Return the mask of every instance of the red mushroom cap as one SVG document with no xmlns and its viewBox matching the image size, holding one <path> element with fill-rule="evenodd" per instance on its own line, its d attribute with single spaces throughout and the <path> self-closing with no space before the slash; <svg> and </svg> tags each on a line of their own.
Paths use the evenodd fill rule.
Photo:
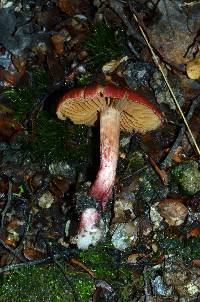
<svg viewBox="0 0 200 302">
<path fill-rule="evenodd" d="M 61 99 L 57 108 L 57 116 L 61 119 L 69 118 L 76 124 L 82 124 L 93 125 L 98 116 L 97 113 L 109 106 L 113 106 L 121 112 L 121 118 L 120 122 L 122 130 L 129 131 L 135 130 L 137 132 L 145 133 L 145 132 L 156 129 L 161 124 L 163 117 L 159 109 L 145 98 L 139 94 L 126 87 L 124 88 L 108 85 L 103 86 L 99 85 L 90 85 L 92 86 L 70 89 Z"/>
</svg>

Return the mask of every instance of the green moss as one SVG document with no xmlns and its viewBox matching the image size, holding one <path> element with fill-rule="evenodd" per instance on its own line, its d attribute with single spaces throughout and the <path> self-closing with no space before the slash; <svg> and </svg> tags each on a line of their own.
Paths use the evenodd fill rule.
<svg viewBox="0 0 200 302">
<path fill-rule="evenodd" d="M 163 250 L 165 254 L 175 254 L 178 256 L 182 257 L 182 259 L 189 261 L 193 259 L 199 259 L 200 257 L 200 237 L 193 237 L 189 238 L 186 242 L 184 242 L 178 238 L 173 238 L 165 237 L 164 235 L 160 236 L 158 242 L 160 246 Z"/>
<path fill-rule="evenodd" d="M 136 152 L 129 154 L 128 161 L 129 159 L 129 165 L 128 163 L 129 168 L 131 171 L 133 173 L 139 170 L 145 166 L 145 162 L 143 158 L 143 156 L 140 152 L 136 151 Z"/>
<path fill-rule="evenodd" d="M 123 55 L 124 47 L 121 42 L 122 40 L 121 30 L 108 27 L 104 22 L 100 23 L 99 23 L 92 27 L 89 33 L 85 43 L 85 48 L 89 55 L 89 66 L 91 69 L 95 67 L 96 68 L 101 68 L 105 63 L 118 58 L 122 56 Z"/>
<path fill-rule="evenodd" d="M 200 172 L 198 169 L 198 164 L 194 161 L 188 161 L 186 162 L 180 163 L 180 164 L 174 167 L 171 173 L 172 177 L 172 183 L 177 185 L 181 191 L 189 195 L 192 195 L 196 193 L 200 190 Z"/>
<path fill-rule="evenodd" d="M 16 271 L 8 275 L 2 276 L 1 281 L 1 285 L 0 292 L 1 302 L 36 302 L 40 301 L 47 302 L 72 302 L 77 301 L 77 296 L 81 302 L 88 302 L 89 298 L 93 293 L 95 289 L 94 282 L 88 274 L 84 272 L 72 272 L 69 270 L 67 265 L 63 261 L 62 265 L 63 271 L 56 265 L 39 266 L 35 266 L 28 268 L 23 268 Z"/>
<path fill-rule="evenodd" d="M 88 302 L 95 290 L 95 280 L 88 274 L 82 271 L 73 271 L 64 260 L 59 262 L 62 267 L 62 271 L 59 266 L 55 265 L 35 266 L 27 268 L 24 267 L 13 272 L 8 275 L 2 275 L 0 282 L 0 292 L 1 302 L 36 302 L 40 301 L 45 302 L 76 302 L 74 301 Z M 122 265 L 115 253 L 109 248 L 100 244 L 95 248 L 91 248 L 87 251 L 79 251 L 79 259 L 84 262 L 95 274 L 97 279 L 106 281 L 115 291 L 120 298 L 119 301 L 129 301 L 129 296 L 133 291 L 133 287 L 135 290 L 142 289 L 143 285 L 143 280 L 142 276 L 134 276 L 132 268 L 128 268 Z"/>
<path fill-rule="evenodd" d="M 1 302 L 33 302 L 42 301 L 46 302 L 48 301 L 57 302 L 74 301 L 73 296 L 66 284 L 67 283 L 59 269 L 54 266 L 48 266 L 44 267 L 36 267 L 26 268 L 20 269 L 14 272 L 9 275 L 4 276 L 1 280 L 1 287 L 0 292 Z"/>
<path fill-rule="evenodd" d="M 116 301 L 131 301 L 130 298 L 133 292 L 143 288 L 143 279 L 140 275 L 135 276 L 132 269 L 123 264 L 119 258 L 119 254 L 112 248 L 103 246 L 102 244 L 98 244 L 95 248 L 90 248 L 86 251 L 81 251 L 79 255 L 80 259 L 95 273 L 97 279 L 104 280 L 113 288 L 116 295 Z"/>
<path fill-rule="evenodd" d="M 86 74 L 82 74 L 77 76 L 75 80 L 75 81 L 78 87 L 79 86 L 88 86 L 91 82 L 91 75 L 87 73 Z"/>
<path fill-rule="evenodd" d="M 67 161 L 72 164 L 77 166 L 82 167 L 88 163 L 90 159 L 91 150 L 91 146 L 87 140 L 87 135 L 88 127 L 83 125 L 74 125 L 70 120 L 62 121 L 57 118 L 53 116 L 47 111 L 43 110 L 39 114 L 33 126 L 33 130 L 28 133 L 19 133 L 17 140 L 22 146 L 25 155 L 31 154 L 31 158 L 39 160 L 45 160 L 46 163 L 60 161 Z"/>
<path fill-rule="evenodd" d="M 81 125 L 74 125 L 70 120 L 62 121 L 57 118 L 52 117 L 48 112 L 42 111 L 39 115 L 36 121 L 35 130 L 34 136 L 31 137 L 31 147 L 33 152 L 39 157 L 44 157 L 49 161 L 53 160 L 56 161 L 63 160 L 67 160 L 73 163 L 85 164 L 89 158 L 90 150 L 89 145 L 87 142 L 87 135 L 88 127 Z"/>
<path fill-rule="evenodd" d="M 89 299 L 94 292 L 95 291 L 94 280 L 92 280 L 90 276 L 86 273 L 81 272 L 71 273 L 70 271 L 69 275 L 74 285 L 75 291 L 77 292 L 81 302 L 88 302 L 89 300 Z"/>
<path fill-rule="evenodd" d="M 38 112 L 38 114 L 34 116 L 34 120 L 31 120 L 32 124 L 32 129 L 29 129 L 28 135 L 25 133 L 20 133 L 18 140 L 22 145 L 25 154 L 31 154 L 31 157 L 38 159 L 45 160 L 46 162 L 66 160 L 74 164 L 78 163 L 80 167 L 81 165 L 84 166 L 89 159 L 90 150 L 89 145 L 87 142 L 87 135 L 88 127 L 80 125 L 74 125 L 70 120 L 62 121 L 58 119 L 54 111 L 52 114 L 50 108 L 48 111 L 43 109 L 44 110 Z M 44 70 L 38 68 L 33 71 L 33 78 L 32 85 L 27 88 L 17 88 L 4 91 L 4 95 L 12 101 L 15 109 L 15 119 L 21 122 L 27 117 L 27 113 L 39 110 L 41 106 L 39 103 L 41 98 L 47 90 L 49 83 L 48 76 Z"/>
<path fill-rule="evenodd" d="M 119 263 L 118 259 L 115 258 L 117 257 L 113 255 L 112 256 L 111 249 L 107 247 L 102 244 L 98 244 L 96 247 L 92 247 L 90 248 L 86 251 L 81 251 L 79 255 L 80 259 L 88 265 L 91 269 L 91 270 L 95 272 L 97 279 L 103 279 L 108 281 L 109 282 L 119 282 L 126 280 L 131 280 L 131 270 L 128 269 Z"/>
<path fill-rule="evenodd" d="M 3 95 L 9 99 L 13 104 L 15 111 L 15 119 L 19 121 L 21 121 L 25 119 L 28 112 L 30 112 L 35 106 L 38 98 L 47 91 L 48 86 L 50 81 L 48 75 L 44 69 L 40 68 L 35 68 L 32 72 L 32 84 L 28 85 L 28 87 L 15 88 L 7 89 L 3 91 Z"/>
</svg>

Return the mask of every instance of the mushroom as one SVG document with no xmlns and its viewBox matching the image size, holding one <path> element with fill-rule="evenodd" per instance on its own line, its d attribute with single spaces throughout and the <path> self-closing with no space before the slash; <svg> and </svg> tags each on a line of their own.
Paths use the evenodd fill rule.
<svg viewBox="0 0 200 302">
<path fill-rule="evenodd" d="M 90 190 L 90 195 L 100 202 L 103 208 L 104 209 L 111 194 L 115 179 L 119 148 L 119 143 L 120 129 L 123 131 L 133 131 L 141 133 L 156 129 L 162 123 L 162 114 L 157 108 L 142 96 L 137 93 L 132 91 L 128 88 L 121 88 L 110 85 L 100 86 L 102 85 L 93 85 L 88 87 L 78 88 L 74 88 L 67 92 L 61 99 L 57 108 L 57 117 L 63 120 L 69 118 L 76 124 L 80 124 L 93 125 L 100 115 L 100 167 L 95 180 Z"/>
</svg>

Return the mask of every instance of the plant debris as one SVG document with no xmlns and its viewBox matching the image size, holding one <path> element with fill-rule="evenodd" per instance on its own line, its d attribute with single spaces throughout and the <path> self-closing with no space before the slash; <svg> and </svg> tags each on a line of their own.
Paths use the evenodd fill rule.
<svg viewBox="0 0 200 302">
<path fill-rule="evenodd" d="M 88 302 L 179 301 L 198 302 L 200 297 L 200 173 L 199 169 L 200 123 L 199 117 L 200 103 L 199 94 L 200 90 L 199 29 L 200 1 L 148 1 L 60 0 L 56 2 L 2 0 L 0 4 L 0 32 L 1 36 L 0 51 L 0 270 L 1 278 L 0 301 L 5 302 L 32 302 L 36 301 L 69 302 Z M 121 132 L 119 139 L 119 153 L 115 178 L 108 197 L 109 201 L 102 209 L 98 198 L 89 194 L 101 161 L 99 119 L 91 125 L 77 125 L 68 119 L 61 121 L 55 116 L 59 101 L 63 95 L 70 94 L 71 90 L 84 92 L 91 87 L 106 87 L 114 87 L 118 93 L 123 86 L 126 92 L 120 100 L 121 111 L 130 90 L 133 95 L 141 95 L 143 100 L 149 100 L 151 108 L 159 108 L 162 118 L 160 127 L 147 133 Z M 79 97 L 68 107 L 69 115 L 74 116 L 74 106 L 79 104 L 78 116 L 84 120 L 85 116 Z M 102 96 L 98 88 L 92 104 L 86 103 L 85 109 L 92 109 Z M 108 107 L 116 107 L 112 96 L 104 98 Z M 124 117 L 128 126 L 131 122 L 132 112 Z M 146 126 L 136 120 L 140 128 Z"/>
</svg>

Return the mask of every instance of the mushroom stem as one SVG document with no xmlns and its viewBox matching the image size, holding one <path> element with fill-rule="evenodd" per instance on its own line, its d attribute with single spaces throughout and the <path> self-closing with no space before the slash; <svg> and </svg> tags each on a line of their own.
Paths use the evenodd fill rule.
<svg viewBox="0 0 200 302">
<path fill-rule="evenodd" d="M 100 116 L 100 167 L 98 172 L 94 183 L 91 188 L 90 193 L 92 197 L 101 202 L 103 209 L 104 209 L 109 198 L 111 194 L 115 179 L 119 148 L 120 123 L 120 112 L 116 109 L 112 107 L 109 107 L 101 111 Z"/>
</svg>

